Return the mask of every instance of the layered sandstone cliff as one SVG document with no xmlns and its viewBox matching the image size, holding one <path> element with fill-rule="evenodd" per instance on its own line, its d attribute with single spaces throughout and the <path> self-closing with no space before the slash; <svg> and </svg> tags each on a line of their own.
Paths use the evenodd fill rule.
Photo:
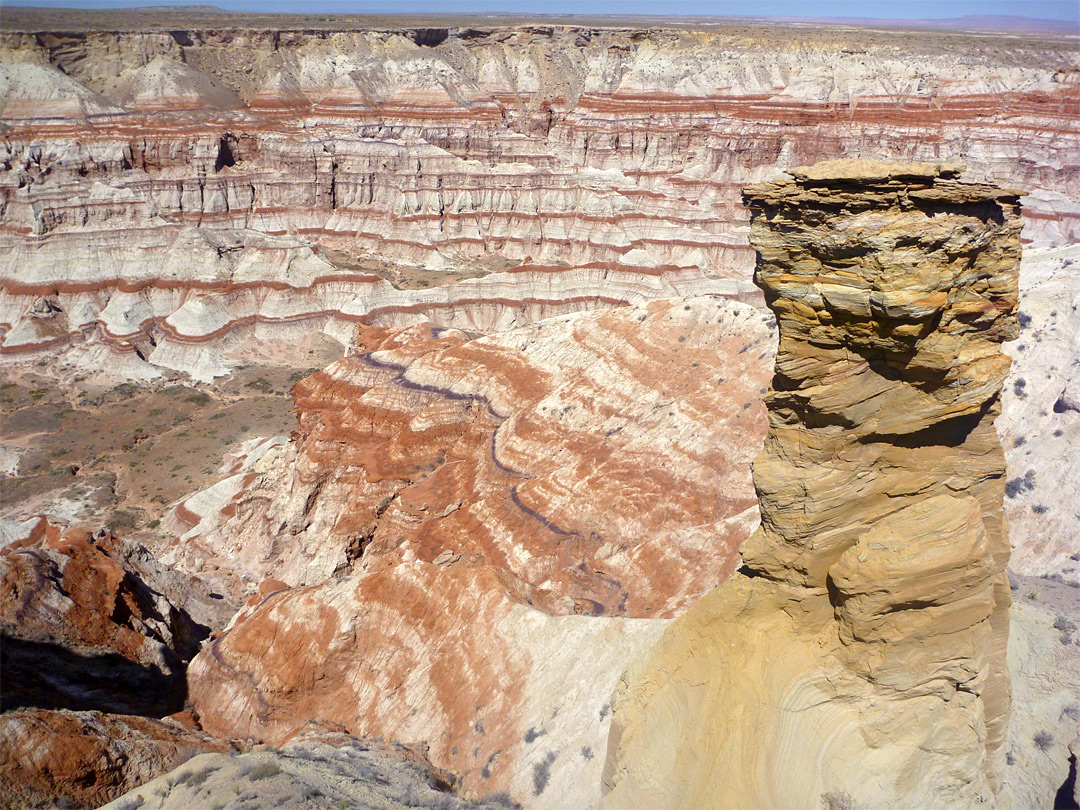
<svg viewBox="0 0 1080 810">
<path fill-rule="evenodd" d="M 431 762 L 459 774 L 472 796 L 504 791 L 533 807 L 595 806 L 610 713 L 607 701 L 621 671 L 655 641 L 670 618 L 730 573 L 755 521 L 748 463 L 763 434 L 760 361 L 772 334 L 760 311 L 750 305 L 699 298 L 569 315 L 482 338 L 430 327 L 364 329 L 357 351 L 296 387 L 300 427 L 295 440 L 262 456 L 226 501 L 205 498 L 171 518 L 190 527 L 164 556 L 256 593 L 229 631 L 207 645 L 189 669 L 190 696 L 208 732 L 282 744 L 311 720 L 406 742 L 427 742 Z"/>
<path fill-rule="evenodd" d="M 197 30 L 53 31 L 13 12 L 5 15 L 0 86 L 3 126 L 0 225 L 0 351 L 13 355 L 99 341 L 126 359 L 119 370 L 133 377 L 178 368 L 203 380 L 228 369 L 219 357 L 226 334 L 259 332 L 289 340 L 302 328 L 328 327 L 374 309 L 395 312 L 447 302 L 372 285 L 379 267 L 419 267 L 436 277 L 520 267 L 541 269 L 449 295 L 485 325 L 615 302 L 637 302 L 635 278 L 669 280 L 682 291 L 713 292 L 702 280 L 719 276 L 743 283 L 751 262 L 739 189 L 773 170 L 819 159 L 874 153 L 903 159 L 964 160 L 975 178 L 1031 188 L 1027 237 L 1049 244 L 1076 240 L 1078 64 L 1074 45 L 1059 39 L 1006 40 L 973 34 L 957 49 L 952 34 L 898 34 L 803 30 L 792 48 L 784 31 L 765 26 L 700 30 L 530 26 L 456 29 L 268 30 L 223 25 Z M 294 254 L 306 246 L 334 248 L 348 258 L 351 273 Z M 228 244 L 189 247 L 191 228 L 226 231 Z M 243 258 L 244 272 L 221 274 L 215 253 Z M 303 273 L 283 275 L 284 255 Z"/>
<path fill-rule="evenodd" d="M 401 326 L 430 320 L 441 325 L 495 331 L 571 311 L 643 302 L 649 298 L 712 294 L 747 300 L 751 259 L 739 189 L 779 168 L 848 155 L 966 163 L 969 179 L 1024 188 L 1028 300 L 1046 303 L 1032 314 L 1031 340 L 1018 341 L 1005 407 L 1009 459 L 1022 478 L 1006 503 L 1019 545 L 1016 563 L 1025 573 L 1060 575 L 1076 552 L 1074 511 L 1053 497 L 1049 468 L 1074 481 L 1078 417 L 1066 390 L 1079 362 L 1072 279 L 1080 217 L 1080 80 L 1076 43 L 1064 37 L 850 31 L 753 25 L 650 28 L 530 25 L 417 28 L 370 19 L 293 21 L 198 15 L 199 25 L 154 23 L 154 15 L 63 21 L 11 8 L 0 23 L 0 120 L 0 363 L 58 358 L 69 372 L 145 381 L 181 373 L 204 383 L 228 373 L 267 341 L 304 354 L 319 330 L 346 346 L 358 320 Z"/>
<path fill-rule="evenodd" d="M 780 343 L 768 405 L 770 431 L 754 469 L 763 523 L 743 548 L 744 568 L 674 623 L 656 648 L 627 674 L 616 704 L 605 777 L 608 807 L 666 806 L 783 807 L 793 806 L 964 807 L 992 800 L 1000 785 L 1010 698 L 1005 655 L 1010 597 L 1005 568 L 1009 552 L 1002 516 L 1006 464 L 994 426 L 1009 362 L 999 344 L 1018 335 L 1019 192 L 957 181 L 955 165 L 838 162 L 793 170 L 794 178 L 746 189 L 758 262 L 755 276 L 780 324 Z"/>
<path fill-rule="evenodd" d="M 582 806 L 598 800 L 612 684 L 671 621 L 732 571 L 758 516 L 746 463 L 766 431 L 760 400 L 773 358 L 766 314 L 725 298 L 757 303 L 741 188 L 803 161 L 871 153 L 910 160 L 964 160 L 970 179 L 1025 187 L 1025 310 L 1000 422 L 1009 455 L 1006 508 L 1025 570 L 1074 577 L 1080 511 L 1058 492 L 1080 475 L 1075 273 L 1080 217 L 1080 73 L 1075 42 L 1060 38 L 716 26 L 699 29 L 525 25 L 425 28 L 332 20 L 306 27 L 211 16 L 201 29 L 124 20 L 122 31 L 34 26 L 8 8 L 0 27 L 0 361 L 67 382 L 86 375 L 148 381 L 183 374 L 207 383 L 256 358 L 306 357 L 324 332 L 351 354 L 297 386 L 298 434 L 245 445 L 224 481 L 175 501 L 163 521 L 162 561 L 251 603 L 195 664 L 193 696 L 213 732 L 283 742 L 310 719 L 429 746 L 433 762 L 460 773 L 473 795 L 504 789 L 534 807 Z M 873 569 L 902 593 L 907 562 L 850 565 L 830 556 L 851 540 L 850 491 L 865 492 L 876 520 L 917 490 L 991 510 L 1000 459 L 984 422 L 960 443 L 929 450 L 906 422 L 963 410 L 984 394 L 966 372 L 935 389 L 942 311 L 919 320 L 939 300 L 865 299 L 833 234 L 799 260 L 799 276 L 823 260 L 845 271 L 827 282 L 782 278 L 791 324 L 813 318 L 816 355 L 780 358 L 810 420 L 802 453 L 845 459 L 822 483 L 781 443 L 759 469 L 767 521 L 747 560 L 781 591 L 812 595 L 784 604 L 828 637 L 846 694 L 875 694 L 912 651 L 889 634 L 893 620 L 949 612 L 934 593 L 885 611 L 860 577 Z M 124 564 L 48 544 L 3 555 L 13 622 L 104 653 L 103 636 L 140 668 L 169 653 L 168 594 L 131 589 Z M 922 378 L 913 388 L 825 358 L 846 328 Z M 1002 724 L 979 727 L 980 706 L 1004 690 L 963 655 L 941 669 L 991 750 Z M 989 516 L 963 583 L 941 585 L 982 594 L 981 578 L 1000 579 L 1001 547 Z M 1000 658 L 1001 594 L 968 636 Z M 964 537 L 971 515 L 951 507 L 927 516 L 923 551 L 934 531 Z M 921 190 L 906 217 L 952 183 L 917 172 L 896 182 Z M 984 759 L 977 745 L 918 741 L 958 755 L 958 783 Z M 820 555 L 777 539 L 824 524 Z M 1046 757 L 1038 749 L 1011 757 L 1024 783 Z M 931 247 L 955 262 L 959 232 L 937 246 L 904 242 L 900 254 Z M 848 612 L 828 622 L 820 605 L 831 584 Z M 790 473 L 817 493 L 809 506 L 779 480 Z M 830 183 L 805 177 L 805 202 L 817 207 Z M 964 355 L 965 362 L 993 386 L 1000 368 Z M 821 790 L 841 803 L 846 778 L 829 776 Z M 873 427 L 864 411 L 904 399 Z M 18 474 L 12 455 L 0 445 L 0 469 Z M 841 429 L 871 431 L 854 443 L 833 434 Z M 789 748 L 755 764 L 775 770 Z M 90 739 L 113 720 L 86 722 Z M 959 623 L 982 610 L 964 603 Z"/>
</svg>

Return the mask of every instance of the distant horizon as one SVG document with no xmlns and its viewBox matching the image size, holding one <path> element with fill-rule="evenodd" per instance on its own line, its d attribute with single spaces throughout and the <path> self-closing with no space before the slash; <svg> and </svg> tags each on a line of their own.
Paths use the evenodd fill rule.
<svg viewBox="0 0 1080 810">
<path fill-rule="evenodd" d="M 907 0 L 901 3 L 872 0 L 759 0 L 751 5 L 744 0 L 669 0 L 660 14 L 653 0 L 595 0 L 584 5 L 573 0 L 466 0 L 454 4 L 453 11 L 447 9 L 447 3 L 436 0 L 409 0 L 393 3 L 375 1 L 355 3 L 344 0 L 226 0 L 202 3 L 183 0 L 22 0 L 0 6 L 0 17 L 4 8 L 68 9 L 114 11 L 153 9 L 165 11 L 170 7 L 208 10 L 212 8 L 229 13 L 380 15 L 433 15 L 444 16 L 486 14 L 524 15 L 542 17 L 701 17 L 828 21 L 940 21 L 997 18 L 1075 24 L 1080 30 L 1080 5 L 1074 0 Z"/>
</svg>

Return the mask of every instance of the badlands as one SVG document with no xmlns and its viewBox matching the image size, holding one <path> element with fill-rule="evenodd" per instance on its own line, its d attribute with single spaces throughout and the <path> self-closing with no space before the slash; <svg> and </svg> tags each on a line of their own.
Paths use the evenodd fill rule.
<svg viewBox="0 0 1080 810">
<path fill-rule="evenodd" d="M 1080 712 L 1080 49 L 1076 36 L 720 22 L 234 15 L 207 10 L 80 13 L 7 8 L 0 15 L 0 486 L 0 807 L 652 807 L 1076 807 Z"/>
</svg>

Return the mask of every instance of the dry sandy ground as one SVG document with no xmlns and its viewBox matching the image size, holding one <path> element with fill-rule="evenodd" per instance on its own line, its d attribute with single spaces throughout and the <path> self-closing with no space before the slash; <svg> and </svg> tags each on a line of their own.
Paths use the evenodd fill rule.
<svg viewBox="0 0 1080 810">
<path fill-rule="evenodd" d="M 301 359 L 310 366 L 248 365 L 211 386 L 196 386 L 176 378 L 149 385 L 120 384 L 103 389 L 79 382 L 61 385 L 50 363 L 9 365 L 0 370 L 0 463 L 8 474 L 0 479 L 0 518 L 18 519 L 48 513 L 64 522 L 110 527 L 116 533 L 151 544 L 161 538 L 156 529 L 169 504 L 218 480 L 221 460 L 231 450 L 250 438 L 288 435 L 296 426 L 290 389 L 296 381 L 331 362 L 336 356 L 328 345 Z"/>
<path fill-rule="evenodd" d="M 1011 575 L 1014 602 L 1010 613 L 1009 664 L 1013 685 L 1013 711 L 1010 721 L 1004 781 L 1005 794 L 998 806 L 1024 808 L 1032 796 L 1051 797 L 1057 792 L 1057 799 L 1043 807 L 1075 807 L 1064 799 L 1072 791 L 1069 746 L 1080 732 L 1080 583 Z"/>
</svg>

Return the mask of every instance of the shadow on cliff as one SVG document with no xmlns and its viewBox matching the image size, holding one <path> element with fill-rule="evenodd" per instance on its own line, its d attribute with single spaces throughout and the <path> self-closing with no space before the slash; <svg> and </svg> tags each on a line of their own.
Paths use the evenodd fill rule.
<svg viewBox="0 0 1080 810">
<path fill-rule="evenodd" d="M 0 639 L 0 712 L 32 707 L 50 709 L 95 710 L 114 713 L 160 717 L 182 710 L 187 692 L 183 668 L 179 667 L 169 674 L 155 667 L 146 667 L 115 653 L 81 654 L 54 643 L 19 639 L 4 635 Z"/>
<path fill-rule="evenodd" d="M 1075 792 L 1078 775 L 1077 772 L 1077 757 L 1075 754 L 1070 757 L 1070 769 L 1068 775 L 1056 794 L 1053 806 L 1054 810 L 1080 810 L 1080 806 L 1075 799 Z"/>
</svg>

